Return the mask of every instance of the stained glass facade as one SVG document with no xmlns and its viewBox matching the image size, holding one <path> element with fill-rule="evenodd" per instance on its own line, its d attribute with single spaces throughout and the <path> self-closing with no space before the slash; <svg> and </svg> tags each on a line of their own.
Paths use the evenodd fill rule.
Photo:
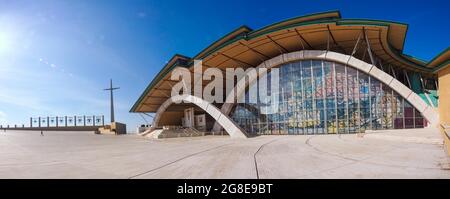
<svg viewBox="0 0 450 199">
<path fill-rule="evenodd" d="M 378 80 L 354 68 L 337 63 L 318 60 L 304 60 L 280 66 L 280 83 L 278 103 L 278 111 L 268 114 L 261 113 L 261 103 L 238 103 L 231 114 L 232 119 L 251 135 L 278 134 L 332 134 L 355 133 L 370 129 L 388 129 L 423 128 L 427 123 L 418 111 L 400 95 Z"/>
</svg>

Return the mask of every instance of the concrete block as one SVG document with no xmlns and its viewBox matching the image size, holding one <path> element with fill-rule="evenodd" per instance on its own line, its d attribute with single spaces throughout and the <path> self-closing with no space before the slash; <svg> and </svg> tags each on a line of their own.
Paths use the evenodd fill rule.
<svg viewBox="0 0 450 199">
<path fill-rule="evenodd" d="M 222 117 L 223 113 L 221 116 L 221 117 L 216 120 L 217 123 L 219 124 L 223 127 L 225 127 L 228 123 L 226 121 L 226 117 Z"/>
<path fill-rule="evenodd" d="M 290 62 L 300 60 L 304 59 L 303 58 L 303 52 L 305 51 L 295 51 L 297 52 L 293 52 L 285 54 L 284 59 L 286 62 Z"/>
<path fill-rule="evenodd" d="M 208 101 L 203 100 L 195 105 L 199 106 L 201 109 L 206 110 L 207 110 L 207 106 L 208 107 L 210 103 L 206 102 Z"/>
<path fill-rule="evenodd" d="M 223 115 L 219 118 L 218 122 L 223 128 L 230 136 L 232 138 L 246 138 L 245 134 L 243 133 L 241 129 L 237 127 L 237 125 L 232 122 L 230 118 L 224 115 Z"/>
<path fill-rule="evenodd" d="M 374 77 L 378 79 L 380 81 L 388 85 L 389 85 L 393 78 L 393 77 L 381 70 L 376 67 L 372 67 L 372 68 L 369 73 Z"/>
<path fill-rule="evenodd" d="M 326 59 L 329 60 L 337 62 L 344 64 L 347 64 L 348 59 L 349 61 L 350 56 L 343 54 L 330 51 L 328 51 L 326 55 Z"/>
<path fill-rule="evenodd" d="M 117 122 L 113 122 L 111 125 L 111 130 L 117 135 L 124 134 L 128 133 L 126 131 L 126 124 Z"/>
<path fill-rule="evenodd" d="M 155 115 L 153 122 L 154 120 L 153 124 L 154 123 L 157 122 L 155 123 L 159 122 L 160 119 L 163 112 L 157 112 Z M 156 125 L 151 125 L 154 126 Z"/>
<path fill-rule="evenodd" d="M 182 98 L 173 97 L 167 100 L 160 106 L 158 110 L 160 109 L 163 110 L 167 109 L 171 104 L 175 101 L 174 98 L 179 99 L 181 100 Z"/>
<path fill-rule="evenodd" d="M 424 102 L 420 96 L 413 92 L 412 92 L 407 99 L 418 111 L 422 113 L 427 107 L 428 105 Z"/>
<path fill-rule="evenodd" d="M 271 68 L 279 65 L 283 63 L 284 63 L 283 55 L 280 55 L 278 56 L 268 60 L 265 62 L 266 66 L 266 68 L 270 69 Z"/>
<path fill-rule="evenodd" d="M 406 86 L 402 83 L 396 79 L 393 79 L 390 84 L 389 86 L 395 91 L 400 94 L 403 98 L 406 98 L 411 94 L 412 90 L 411 90 Z"/>
<path fill-rule="evenodd" d="M 195 96 L 187 96 L 186 99 L 186 101 L 190 102 L 198 106 L 203 102 L 207 102 L 206 101 L 199 97 Z"/>
<path fill-rule="evenodd" d="M 206 112 L 210 115 L 216 120 L 218 120 L 220 117 L 222 113 L 221 113 L 219 109 L 218 109 L 213 105 L 208 105 L 207 110 L 206 108 Z"/>
<path fill-rule="evenodd" d="M 266 68 L 267 66 L 266 67 L 267 63 L 267 60 L 263 62 L 256 67 L 259 68 Z"/>
<path fill-rule="evenodd" d="M 303 51 L 304 53 L 304 59 L 325 59 L 326 57 L 326 55 L 327 51 L 321 50 L 307 50 Z"/>
<path fill-rule="evenodd" d="M 427 108 L 422 112 L 422 116 L 426 119 L 427 119 L 429 123 L 430 123 L 432 127 L 438 127 L 439 123 L 439 115 L 437 111 L 433 107 L 429 106 L 427 106 Z"/>
<path fill-rule="evenodd" d="M 181 95 L 174 95 L 176 96 L 172 96 L 170 99 L 170 100 L 165 101 L 160 107 L 164 108 L 164 109 L 171 105 L 173 103 L 178 104 L 182 102 L 182 101 L 185 97 Z"/>
<path fill-rule="evenodd" d="M 243 133 L 241 129 L 234 125 L 230 126 L 227 126 L 228 129 L 224 129 L 230 134 L 231 138 L 247 138 L 244 133 Z"/>
<path fill-rule="evenodd" d="M 356 68 L 364 72 L 369 73 L 371 70 L 373 66 L 373 65 L 367 63 L 363 61 L 353 57 L 350 57 L 347 64 Z M 382 70 L 381 72 L 383 72 Z"/>
</svg>

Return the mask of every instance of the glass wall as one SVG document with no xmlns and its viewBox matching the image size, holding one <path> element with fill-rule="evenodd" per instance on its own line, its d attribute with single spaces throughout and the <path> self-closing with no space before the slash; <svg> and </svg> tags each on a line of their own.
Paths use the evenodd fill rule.
<svg viewBox="0 0 450 199">
<path fill-rule="evenodd" d="M 278 134 L 338 134 L 363 132 L 368 129 L 386 129 L 423 128 L 427 123 L 416 109 L 399 95 L 383 83 L 356 69 L 332 62 L 316 60 L 307 60 L 287 64 L 280 66 L 280 84 L 279 93 L 278 110 L 270 114 L 261 114 L 261 103 L 238 103 L 231 114 L 232 118 L 251 135 Z"/>
</svg>

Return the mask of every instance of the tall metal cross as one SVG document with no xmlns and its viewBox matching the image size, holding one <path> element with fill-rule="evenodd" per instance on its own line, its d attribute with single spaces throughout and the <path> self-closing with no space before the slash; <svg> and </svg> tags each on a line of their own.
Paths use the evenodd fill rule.
<svg viewBox="0 0 450 199">
<path fill-rule="evenodd" d="M 110 79 L 110 87 L 106 89 L 103 89 L 111 92 L 110 93 L 110 102 L 111 118 L 111 123 L 114 122 L 115 122 L 114 113 L 113 95 L 113 90 L 121 89 L 119 88 L 121 87 L 116 87 L 114 88 L 112 83 L 112 79 Z"/>
</svg>

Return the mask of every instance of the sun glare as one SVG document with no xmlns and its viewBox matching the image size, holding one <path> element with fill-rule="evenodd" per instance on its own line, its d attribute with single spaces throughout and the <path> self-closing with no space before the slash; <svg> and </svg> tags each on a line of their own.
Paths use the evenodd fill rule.
<svg viewBox="0 0 450 199">
<path fill-rule="evenodd" d="M 2 31 L 0 28 L 0 53 L 4 53 L 8 52 L 12 50 L 13 39 L 9 33 Z"/>
<path fill-rule="evenodd" d="M 9 54 L 16 50 L 15 48 L 19 35 L 18 27 L 10 22 L 12 20 L 6 21 L 4 18 L 3 21 L 0 17 L 0 53 L 3 54 Z"/>
</svg>

